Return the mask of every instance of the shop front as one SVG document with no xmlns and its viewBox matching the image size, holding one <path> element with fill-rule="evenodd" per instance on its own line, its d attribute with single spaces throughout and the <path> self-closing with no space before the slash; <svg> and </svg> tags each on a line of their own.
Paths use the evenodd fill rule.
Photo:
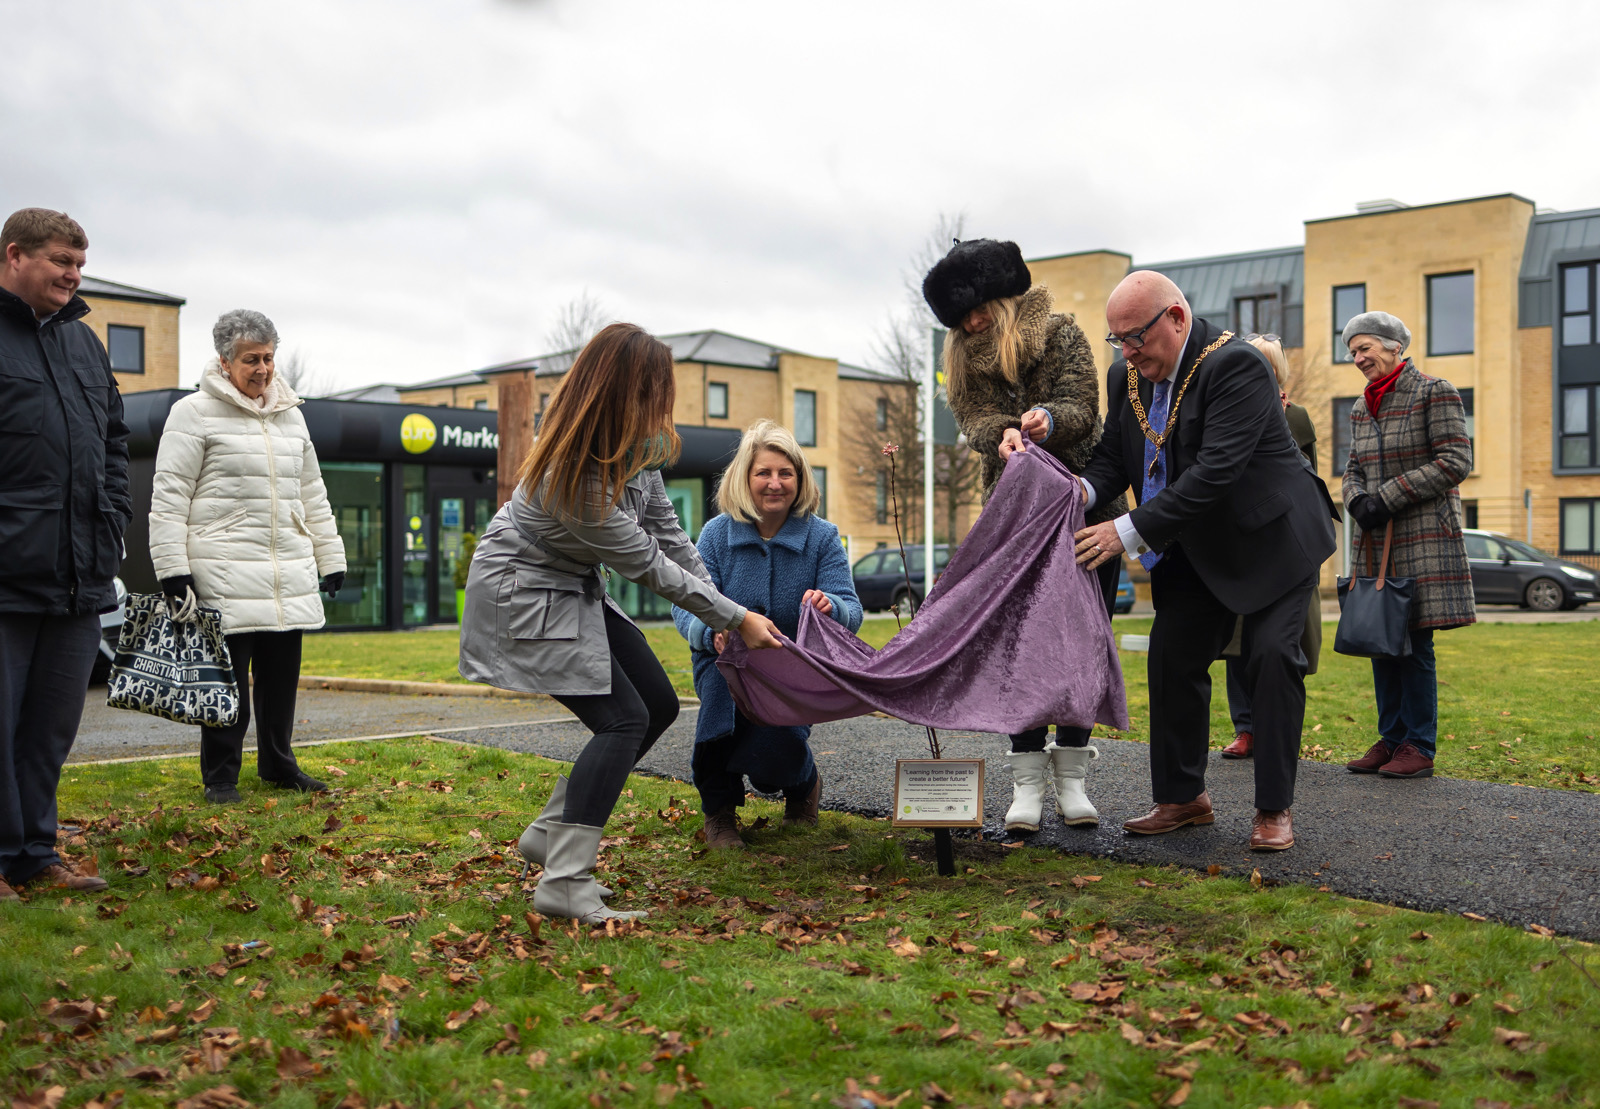
<svg viewBox="0 0 1600 1109">
<path fill-rule="evenodd" d="M 301 410 L 312 436 L 349 565 L 343 589 L 324 603 L 329 629 L 404 628 L 457 622 L 457 580 L 464 575 L 470 536 L 480 535 L 497 509 L 497 415 L 493 411 L 332 400 L 307 400 Z M 187 391 L 160 390 L 126 395 L 123 400 L 130 429 L 130 474 L 135 513 L 127 533 L 122 578 L 130 591 L 151 592 L 158 588 L 149 556 L 148 519 L 156 452 L 169 410 Z"/>
</svg>

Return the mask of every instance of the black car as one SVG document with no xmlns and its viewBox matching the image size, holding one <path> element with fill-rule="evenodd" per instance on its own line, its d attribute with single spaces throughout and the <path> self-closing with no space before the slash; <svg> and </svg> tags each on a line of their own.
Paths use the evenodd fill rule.
<svg viewBox="0 0 1600 1109">
<path fill-rule="evenodd" d="M 865 611 L 888 609 L 899 604 L 904 612 L 914 612 L 924 597 L 925 547 L 918 545 L 907 550 L 910 566 L 910 605 L 905 605 L 908 595 L 904 565 L 899 549 L 881 548 L 870 553 L 855 563 L 852 570 L 855 589 Z M 942 573 L 949 563 L 951 552 L 947 545 L 935 545 L 935 575 Z"/>
<path fill-rule="evenodd" d="M 1600 590 L 1596 572 L 1578 563 L 1551 556 L 1524 543 L 1499 534 L 1478 530 L 1465 530 L 1464 535 L 1476 602 L 1480 604 L 1515 604 L 1541 611 L 1569 610 L 1596 600 Z"/>
</svg>

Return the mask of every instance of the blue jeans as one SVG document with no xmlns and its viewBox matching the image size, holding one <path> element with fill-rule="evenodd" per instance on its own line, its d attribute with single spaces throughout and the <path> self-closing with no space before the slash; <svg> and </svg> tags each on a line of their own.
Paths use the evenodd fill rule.
<svg viewBox="0 0 1600 1109">
<path fill-rule="evenodd" d="M 1381 737 L 1392 750 L 1404 743 L 1412 743 L 1429 759 L 1435 758 L 1437 731 L 1437 681 L 1432 629 L 1413 629 L 1410 633 L 1412 655 L 1397 659 L 1373 659 L 1372 663 Z"/>
</svg>

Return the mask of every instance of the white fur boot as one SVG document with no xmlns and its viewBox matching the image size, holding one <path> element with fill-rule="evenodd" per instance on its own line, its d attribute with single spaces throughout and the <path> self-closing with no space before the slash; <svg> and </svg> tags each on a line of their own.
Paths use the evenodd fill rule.
<svg viewBox="0 0 1600 1109">
<path fill-rule="evenodd" d="M 1009 753 L 1007 764 L 1013 773 L 1013 799 L 1005 818 L 1005 830 L 1035 832 L 1039 830 L 1046 799 L 1050 756 L 1047 751 L 1029 752 L 1014 752 Z"/>
<path fill-rule="evenodd" d="M 1086 796 L 1085 781 L 1089 762 L 1099 757 L 1097 748 L 1090 746 L 1079 748 L 1057 746 L 1052 743 L 1047 749 L 1051 764 L 1058 808 L 1064 823 L 1070 826 L 1094 826 L 1099 824 L 1099 813 Z"/>
</svg>

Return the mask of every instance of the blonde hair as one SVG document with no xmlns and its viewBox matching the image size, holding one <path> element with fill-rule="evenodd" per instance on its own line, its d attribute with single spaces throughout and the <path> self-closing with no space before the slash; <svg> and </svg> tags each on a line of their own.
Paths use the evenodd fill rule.
<svg viewBox="0 0 1600 1109">
<path fill-rule="evenodd" d="M 960 403 L 971 385 L 968 346 L 981 339 L 994 342 L 996 349 L 996 365 L 1007 383 L 1016 384 L 1019 376 L 1022 340 L 1017 324 L 1018 309 L 1022 296 L 993 299 L 982 306 L 988 309 L 992 319 L 991 327 L 981 336 L 970 335 L 959 325 L 949 330 L 943 349 L 943 363 L 944 383 L 947 395 L 953 403 Z"/>
<path fill-rule="evenodd" d="M 795 467 L 797 479 L 796 497 L 790 509 L 790 516 L 804 516 L 818 511 L 821 504 L 821 493 L 809 463 L 792 432 L 769 419 L 760 419 L 744 431 L 735 456 L 723 473 L 716 495 L 717 507 L 729 517 L 754 524 L 760 521 L 761 514 L 750 491 L 750 474 L 760 451 L 770 450 L 785 456 Z"/>
<path fill-rule="evenodd" d="M 1280 341 L 1270 339 L 1261 335 L 1256 335 L 1247 340 L 1253 346 L 1262 353 L 1274 372 L 1280 390 L 1287 391 L 1289 377 L 1289 369 Z"/>
</svg>

